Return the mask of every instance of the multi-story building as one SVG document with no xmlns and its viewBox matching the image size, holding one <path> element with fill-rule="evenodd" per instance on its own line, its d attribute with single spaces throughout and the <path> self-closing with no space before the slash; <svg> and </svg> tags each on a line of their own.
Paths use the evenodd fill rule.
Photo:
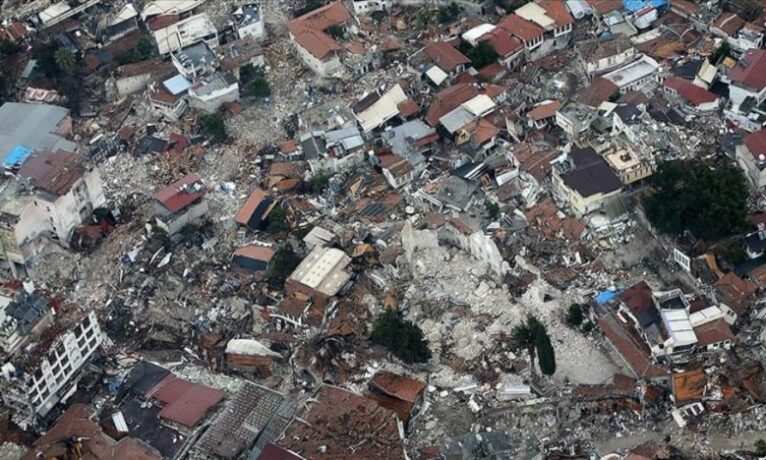
<svg viewBox="0 0 766 460">
<path fill-rule="evenodd" d="M 212 48 L 219 46 L 219 40 L 217 30 L 209 16 L 203 13 L 188 18 L 161 29 L 154 31 L 153 36 L 159 52 L 161 55 L 165 55 L 202 41 L 208 44 Z"/>
<path fill-rule="evenodd" d="M 260 6 L 256 3 L 249 3 L 238 8 L 234 13 L 236 21 L 237 34 L 240 39 L 251 36 L 257 40 L 263 39 L 265 32 L 263 15 Z"/>
<path fill-rule="evenodd" d="M 104 338 L 94 311 L 80 317 L 77 326 L 41 340 L 31 352 L 24 355 L 23 359 L 12 359 L 2 366 L 2 371 L 5 382 L 1 393 L 4 403 L 15 411 L 15 420 L 23 425 L 32 425 L 41 417 L 45 416 L 57 403 L 66 401 L 76 388 L 83 367 L 103 342 Z"/>
<path fill-rule="evenodd" d="M 287 23 L 291 38 L 300 57 L 304 64 L 320 76 L 325 76 L 341 68 L 340 51 L 343 49 L 327 30 L 333 28 L 341 28 L 351 17 L 340 1 L 335 1 L 292 20 Z"/>
</svg>

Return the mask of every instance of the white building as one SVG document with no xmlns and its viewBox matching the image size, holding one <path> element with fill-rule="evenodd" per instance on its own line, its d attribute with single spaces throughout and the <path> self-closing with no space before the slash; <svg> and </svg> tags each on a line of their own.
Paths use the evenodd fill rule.
<svg viewBox="0 0 766 460">
<path fill-rule="evenodd" d="M 90 218 L 94 210 L 106 202 L 99 173 L 96 168 L 86 168 L 82 157 L 72 152 L 58 151 L 37 153 L 30 156 L 20 167 L 18 178 L 9 178 L 0 196 L 0 238 L 2 242 L 0 258 L 8 261 L 12 272 L 28 263 L 41 249 L 50 237 L 63 245 L 67 244 L 75 228 Z"/>
<path fill-rule="evenodd" d="M 732 104 L 735 108 L 740 106 L 747 99 L 751 97 L 755 105 L 759 105 L 766 100 L 766 50 L 758 49 L 751 49 L 744 53 L 741 58 L 736 67 L 730 69 L 726 77 L 730 83 L 729 88 L 729 94 Z"/>
<path fill-rule="evenodd" d="M 27 362 L 20 368 L 12 361 L 7 363 L 2 367 L 3 375 L 7 383 L 1 392 L 4 403 L 16 412 L 17 419 L 27 424 L 33 424 L 38 417 L 44 417 L 57 403 L 66 401 L 76 389 L 81 369 L 102 343 L 104 338 L 95 315 L 92 311 L 83 317 L 77 326 L 55 337 L 47 351 L 38 351 L 44 354 L 36 361 L 27 356 Z M 23 369 L 24 373 L 20 377 L 18 371 Z"/>
<path fill-rule="evenodd" d="M 651 84 L 660 82 L 660 77 L 659 73 L 660 65 L 652 58 L 643 54 L 640 58 L 624 66 L 602 76 L 617 86 L 622 94 L 632 91 L 639 91 Z"/>
<path fill-rule="evenodd" d="M 163 15 L 171 15 L 176 14 L 181 15 L 190 14 L 200 6 L 205 3 L 205 0 L 153 0 L 144 4 L 142 9 L 141 16 L 143 20 L 156 16 Z"/>
<path fill-rule="evenodd" d="M 340 53 L 343 49 L 333 37 L 327 32 L 330 28 L 343 26 L 351 17 L 340 1 L 335 1 L 292 20 L 287 23 L 291 39 L 299 56 L 306 66 L 320 76 L 325 76 L 343 68 L 340 59 Z"/>
<path fill-rule="evenodd" d="M 207 193 L 207 189 L 199 176 L 195 174 L 190 174 L 171 184 L 154 195 L 154 212 L 157 226 L 162 229 L 169 235 L 174 235 L 186 226 L 200 223 L 208 213 L 208 205 L 204 198 Z"/>
<path fill-rule="evenodd" d="M 158 30 L 153 33 L 154 40 L 157 46 L 160 55 L 165 55 L 194 44 L 203 41 L 213 48 L 217 47 L 219 44 L 218 34 L 214 24 L 207 14 L 203 13 L 187 18 L 169 26 Z"/>
<path fill-rule="evenodd" d="M 391 0 L 353 0 L 353 6 L 355 15 L 366 15 L 376 11 L 385 11 L 389 9 L 394 2 Z"/>
<path fill-rule="evenodd" d="M 234 13 L 236 24 L 237 34 L 240 39 L 250 36 L 258 40 L 262 39 L 265 35 L 264 18 L 259 4 L 253 3 L 249 3 L 238 8 Z"/>
<path fill-rule="evenodd" d="M 202 80 L 194 84 L 188 91 L 189 105 L 198 110 L 208 113 L 215 113 L 223 104 L 239 100 L 239 85 L 237 80 L 231 73 L 218 73 Z"/>
</svg>

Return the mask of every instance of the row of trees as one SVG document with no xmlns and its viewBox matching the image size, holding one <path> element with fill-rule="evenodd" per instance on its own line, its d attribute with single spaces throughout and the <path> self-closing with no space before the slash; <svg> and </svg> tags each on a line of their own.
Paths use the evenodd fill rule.
<svg viewBox="0 0 766 460">
<path fill-rule="evenodd" d="M 401 312 L 393 310 L 387 310 L 376 318 L 370 338 L 373 343 L 384 346 L 387 350 L 406 363 L 418 363 L 428 361 L 431 357 L 430 349 L 421 329 L 415 324 L 403 318 Z M 524 322 L 514 328 L 512 332 L 512 341 L 515 348 L 521 350 L 526 350 L 529 354 L 531 362 L 531 368 L 534 374 L 534 361 L 536 357 L 541 371 L 544 375 L 549 376 L 555 373 L 556 368 L 555 353 L 545 326 L 536 318 L 529 316 Z"/>
<path fill-rule="evenodd" d="M 518 349 L 523 349 L 527 351 L 530 357 L 530 364 L 532 372 L 534 373 L 534 361 L 536 356 L 541 371 L 544 375 L 549 376 L 554 374 L 556 369 L 555 353 L 546 329 L 544 325 L 534 317 L 528 316 L 526 320 L 514 328 L 512 332 L 512 339 L 514 346 Z"/>
</svg>

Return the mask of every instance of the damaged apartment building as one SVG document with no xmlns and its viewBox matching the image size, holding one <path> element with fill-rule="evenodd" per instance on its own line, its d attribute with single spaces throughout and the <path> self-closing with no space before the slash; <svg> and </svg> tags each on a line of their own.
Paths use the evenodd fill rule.
<svg viewBox="0 0 766 460">
<path fill-rule="evenodd" d="M 98 169 L 88 165 L 84 157 L 77 153 L 78 145 L 67 139 L 71 131 L 71 122 L 67 110 L 60 107 L 43 104 L 6 103 L 0 109 L 0 124 L 2 128 L 2 147 L 3 165 L 7 173 L 2 191 L 0 210 L 2 214 L 2 246 L 0 253 L 13 272 L 23 272 L 23 267 L 36 256 L 49 240 L 53 240 L 64 246 L 68 245 L 72 233 L 77 226 L 89 220 L 96 209 L 103 206 L 106 202 Z"/>
</svg>

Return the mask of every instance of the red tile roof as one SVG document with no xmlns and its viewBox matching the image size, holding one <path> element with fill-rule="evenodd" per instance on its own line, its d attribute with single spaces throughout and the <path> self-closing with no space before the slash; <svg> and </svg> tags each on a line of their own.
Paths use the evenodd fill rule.
<svg viewBox="0 0 766 460">
<path fill-rule="evenodd" d="M 509 14 L 496 25 L 509 33 L 519 38 L 525 42 L 530 42 L 544 35 L 544 30 L 536 24 L 521 17 L 515 14 Z"/>
<path fill-rule="evenodd" d="M 671 5 L 671 10 L 676 10 L 686 14 L 690 16 L 697 14 L 699 11 L 699 7 L 698 5 L 687 0 L 672 0 Z"/>
<path fill-rule="evenodd" d="M 205 415 L 208 411 L 224 398 L 225 394 L 223 391 L 187 381 L 179 378 L 170 373 L 146 394 L 166 404 L 159 414 L 160 418 L 174 422 L 189 428 L 194 427 Z"/>
<path fill-rule="evenodd" d="M 152 18 L 147 21 L 147 26 L 150 31 L 156 31 L 167 27 L 180 21 L 180 15 L 176 14 L 170 14 L 168 15 L 159 15 Z"/>
<path fill-rule="evenodd" d="M 24 456 L 22 460 L 34 460 L 40 458 L 69 458 L 72 454 L 72 439 L 79 439 L 82 444 L 83 454 L 82 458 L 90 460 L 158 460 L 162 458 L 159 452 L 135 438 L 125 437 L 118 442 L 106 435 L 98 424 L 91 419 L 91 411 L 89 407 L 83 404 L 76 403 L 71 405 L 59 418 L 55 425 L 44 435 L 36 440 L 29 452 Z"/>
<path fill-rule="evenodd" d="M 35 153 L 23 163 L 18 173 L 20 177 L 31 179 L 34 186 L 58 196 L 66 195 L 72 187 L 85 174 L 84 160 L 76 153 L 64 151 L 58 151 L 54 153 L 48 152 Z"/>
<path fill-rule="evenodd" d="M 441 69 L 446 72 L 450 72 L 452 71 L 461 65 L 467 64 L 471 61 L 454 47 L 447 43 L 443 42 L 434 42 L 428 44 L 425 48 L 426 55 Z"/>
<path fill-rule="evenodd" d="M 546 15 L 550 17 L 554 20 L 557 27 L 563 27 L 572 24 L 574 20 L 567 9 L 565 2 L 560 0 L 538 0 L 536 3 L 546 11 Z"/>
<path fill-rule="evenodd" d="M 556 112 L 562 107 L 562 103 L 556 100 L 540 104 L 532 109 L 527 115 L 531 120 L 535 121 L 544 120 L 555 116 Z"/>
<path fill-rule="evenodd" d="M 550 149 L 544 150 L 532 144 L 522 143 L 513 146 L 511 152 L 518 163 L 519 169 L 526 172 L 534 177 L 537 181 L 541 181 L 551 172 L 552 168 L 551 161 L 558 157 L 558 152 L 554 149 Z"/>
<path fill-rule="evenodd" d="M 265 247 L 252 245 L 240 247 L 234 251 L 234 256 L 240 256 L 255 260 L 263 261 L 268 262 L 274 257 L 275 253 L 273 249 Z"/>
<path fill-rule="evenodd" d="M 437 93 L 434 98 L 434 102 L 430 105 L 425 118 L 427 123 L 432 126 L 436 126 L 440 118 L 456 108 L 461 104 L 469 100 L 479 94 L 479 90 L 472 84 L 466 83 L 460 83 L 444 89 Z"/>
<path fill-rule="evenodd" d="M 716 101 L 719 98 L 714 93 L 699 87 L 684 79 L 675 76 L 667 77 L 664 83 L 665 86 L 676 91 L 679 96 L 696 106 Z"/>
<path fill-rule="evenodd" d="M 735 337 L 729 326 L 722 317 L 718 319 L 693 328 L 698 340 L 697 346 L 706 346 L 727 341 L 733 341 Z"/>
<path fill-rule="evenodd" d="M 504 58 L 506 58 L 522 50 L 524 45 L 517 38 L 512 36 L 505 30 L 501 28 L 495 28 L 493 31 L 486 34 L 480 38 L 480 41 L 488 41 L 498 55 Z"/>
<path fill-rule="evenodd" d="M 579 102 L 593 107 L 597 107 L 602 103 L 608 100 L 619 88 L 612 82 L 601 77 L 598 76 L 593 78 L 591 83 L 578 97 Z"/>
<path fill-rule="evenodd" d="M 748 134 L 745 136 L 744 141 L 745 144 L 755 158 L 758 159 L 759 155 L 766 155 L 766 130 L 760 130 Z"/>
<path fill-rule="evenodd" d="M 335 1 L 288 22 L 287 27 L 297 43 L 318 59 L 322 59 L 333 51 L 337 51 L 342 49 L 335 39 L 323 31 L 331 27 L 342 24 L 352 18 L 340 1 Z"/>
<path fill-rule="evenodd" d="M 249 222 L 253 214 L 261 203 L 270 196 L 264 191 L 258 188 L 256 188 L 249 196 L 247 200 L 234 217 L 235 222 L 241 225 L 248 225 Z M 275 200 L 270 206 L 270 207 L 263 212 L 261 220 L 265 220 L 276 204 Z"/>
<path fill-rule="evenodd" d="M 623 8 L 622 0 L 587 0 L 593 9 L 598 15 L 602 15 L 608 13 L 612 11 L 618 10 Z"/>
<path fill-rule="evenodd" d="M 634 372 L 638 378 L 650 378 L 663 377 L 668 375 L 668 371 L 664 368 L 652 362 L 651 354 L 646 345 L 632 326 L 621 322 L 613 313 L 600 319 L 598 323 L 608 339 Z"/>
<path fill-rule="evenodd" d="M 417 113 L 420 109 L 416 102 L 411 99 L 407 99 L 396 106 L 402 116 L 409 117 Z"/>
<path fill-rule="evenodd" d="M 732 37 L 745 25 L 746 21 L 734 13 L 728 12 L 723 12 L 713 21 L 712 27 L 719 29 L 727 35 Z"/>
<path fill-rule="evenodd" d="M 312 460 L 361 459 L 384 458 L 388 460 L 403 460 L 405 456 L 404 446 L 399 433 L 396 415 L 391 411 L 382 407 L 373 401 L 343 389 L 331 386 L 323 386 L 312 401 L 308 412 L 303 414 L 288 427 L 284 436 L 277 442 L 280 446 Z"/>
<path fill-rule="evenodd" d="M 184 209 L 190 205 L 195 201 L 205 195 L 207 191 L 198 175 L 194 174 L 190 174 L 173 183 L 164 189 L 154 195 L 154 199 L 158 201 L 171 213 L 176 213 Z"/>
<path fill-rule="evenodd" d="M 377 389 L 393 397 L 409 402 L 415 402 L 426 386 L 424 382 L 411 378 L 384 371 L 375 374 L 370 383 Z"/>
<path fill-rule="evenodd" d="M 747 88 L 759 91 L 766 87 L 766 50 L 760 49 L 750 49 L 744 53 L 737 66 L 729 71 L 729 77 L 732 82 Z"/>
</svg>

